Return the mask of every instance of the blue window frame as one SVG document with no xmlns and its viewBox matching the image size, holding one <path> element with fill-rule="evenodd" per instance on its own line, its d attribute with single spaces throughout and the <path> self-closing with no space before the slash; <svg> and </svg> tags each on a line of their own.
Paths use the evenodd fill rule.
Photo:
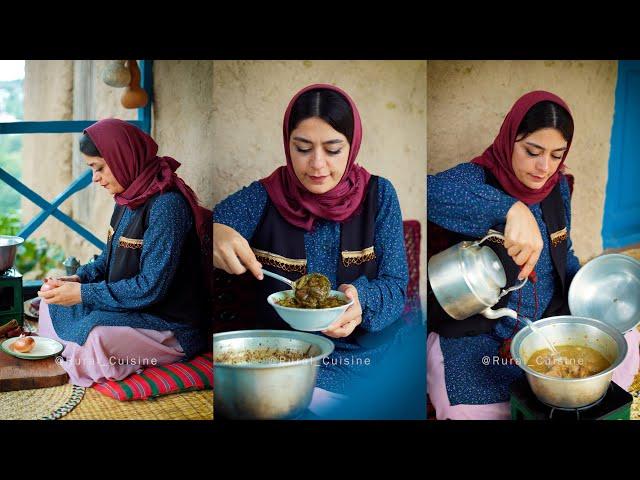
<svg viewBox="0 0 640 480">
<path fill-rule="evenodd" d="M 27 238 L 51 215 L 73 230 L 85 239 L 100 249 L 104 249 L 106 244 L 67 215 L 57 209 L 66 199 L 90 185 L 92 178 L 92 171 L 89 169 L 77 178 L 61 193 L 50 203 L 0 167 L 0 180 L 6 183 L 20 194 L 42 209 L 18 234 L 22 238 Z M 0 134 L 35 134 L 58 133 L 80 133 L 98 120 L 79 120 L 77 121 L 29 121 L 0 123 Z M 151 112 L 153 96 L 152 60 L 142 60 L 140 64 L 141 74 L 141 87 L 145 89 L 149 97 L 149 101 L 145 107 L 138 109 L 138 119 L 128 122 L 137 126 L 147 133 L 151 132 Z"/>
</svg>

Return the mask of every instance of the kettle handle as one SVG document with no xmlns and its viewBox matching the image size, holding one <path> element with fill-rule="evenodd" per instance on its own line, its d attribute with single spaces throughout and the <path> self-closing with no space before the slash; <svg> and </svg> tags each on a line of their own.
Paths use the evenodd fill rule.
<svg viewBox="0 0 640 480">
<path fill-rule="evenodd" d="M 519 283 L 507 289 L 502 290 L 498 297 L 498 301 L 499 300 L 510 292 L 521 289 L 527 282 L 529 280 L 526 278 Z M 477 241 L 472 244 L 474 246 L 480 246 L 483 242 L 492 237 L 500 238 L 504 242 L 505 238 L 504 235 L 498 232 L 492 232 L 481 239 Z M 532 275 L 536 275 L 533 273 L 532 271 Z"/>
<path fill-rule="evenodd" d="M 501 233 L 497 232 L 492 232 L 481 239 L 477 241 L 473 242 L 472 246 L 479 246 L 488 239 L 492 237 L 496 237 L 500 239 L 504 242 L 505 238 Z"/>
<path fill-rule="evenodd" d="M 529 278 L 524 278 L 520 283 L 513 286 L 507 289 L 502 290 L 499 296 L 498 295 L 498 300 L 499 300 L 507 294 L 513 291 L 521 289 L 527 282 Z"/>
</svg>

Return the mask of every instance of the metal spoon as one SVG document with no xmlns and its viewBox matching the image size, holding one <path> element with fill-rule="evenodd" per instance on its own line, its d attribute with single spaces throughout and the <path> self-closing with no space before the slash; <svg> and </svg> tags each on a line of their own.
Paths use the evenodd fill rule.
<svg viewBox="0 0 640 480">
<path fill-rule="evenodd" d="M 294 291 L 295 293 L 296 285 L 296 281 L 293 281 L 287 278 L 269 271 L 268 270 L 262 269 L 263 274 L 264 274 L 271 277 L 283 282 L 290 286 Z"/>
<path fill-rule="evenodd" d="M 519 318 L 522 319 L 533 332 L 536 333 L 542 337 L 549 347 L 552 357 L 559 357 L 559 353 L 551 341 L 535 326 L 534 322 L 526 317 L 519 315 Z"/>
<path fill-rule="evenodd" d="M 287 278 L 264 269 L 261 269 L 264 274 L 271 277 L 283 282 L 290 286 L 294 292 L 297 288 L 299 282 L 306 277 L 313 275 L 314 274 L 308 274 L 304 275 L 297 279 L 298 280 L 293 281 Z"/>
</svg>

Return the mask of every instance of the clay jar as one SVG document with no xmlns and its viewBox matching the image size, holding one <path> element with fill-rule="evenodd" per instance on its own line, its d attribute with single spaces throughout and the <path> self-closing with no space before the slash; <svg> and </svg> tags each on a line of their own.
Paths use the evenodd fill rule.
<svg viewBox="0 0 640 480">
<path fill-rule="evenodd" d="M 119 88 L 126 87 L 131 81 L 131 74 L 129 70 L 125 65 L 126 60 L 114 60 L 107 63 L 103 69 L 101 77 L 104 83 L 112 87 Z"/>
<path fill-rule="evenodd" d="M 128 66 L 131 76 L 131 81 L 124 91 L 121 97 L 121 103 L 126 109 L 142 108 L 148 103 L 148 96 L 145 90 L 140 87 L 140 82 L 141 74 L 136 60 L 127 60 Z"/>
</svg>

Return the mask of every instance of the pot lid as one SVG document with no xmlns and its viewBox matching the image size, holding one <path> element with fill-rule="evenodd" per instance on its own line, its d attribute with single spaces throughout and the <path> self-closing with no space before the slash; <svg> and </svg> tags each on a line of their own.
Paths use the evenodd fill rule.
<svg viewBox="0 0 640 480">
<path fill-rule="evenodd" d="M 640 261 L 624 254 L 606 254 L 591 260 L 578 271 L 571 284 L 568 297 L 569 307 L 572 315 L 591 318 L 605 322 L 622 333 L 629 331 L 640 324 Z"/>
</svg>

